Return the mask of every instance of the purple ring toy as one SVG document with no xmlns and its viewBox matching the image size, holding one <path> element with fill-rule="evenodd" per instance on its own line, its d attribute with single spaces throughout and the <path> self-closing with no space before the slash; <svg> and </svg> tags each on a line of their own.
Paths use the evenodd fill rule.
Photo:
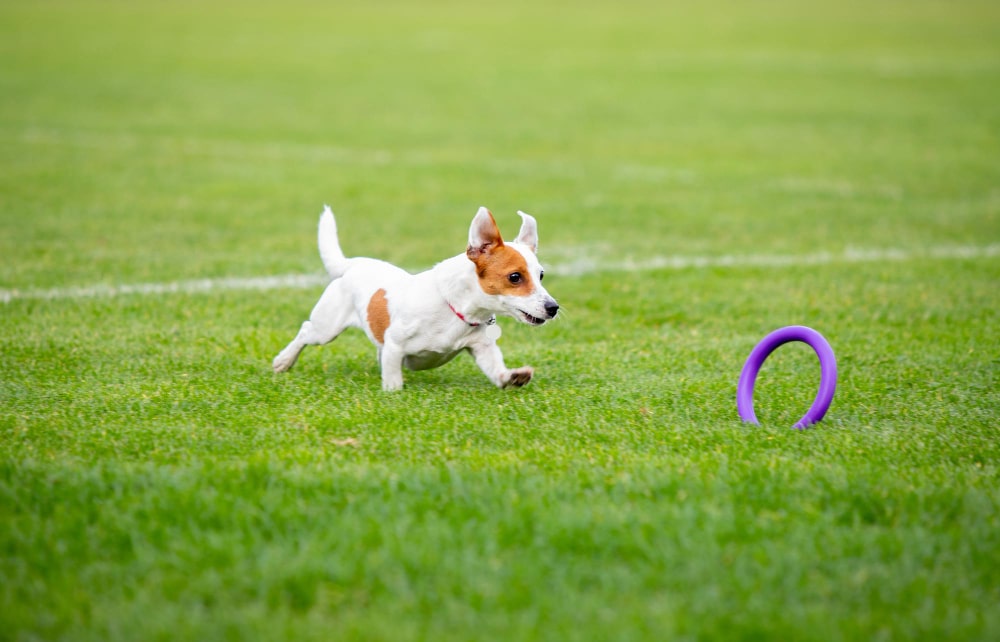
<svg viewBox="0 0 1000 642">
<path fill-rule="evenodd" d="M 821 377 L 817 396 L 808 411 L 792 428 L 803 429 L 822 420 L 832 401 L 836 387 L 837 373 L 835 356 L 829 342 L 818 332 L 806 326 L 787 326 L 774 331 L 769 334 L 754 347 L 743 366 L 737 388 L 737 408 L 740 418 L 745 422 L 758 424 L 753 405 L 753 395 L 755 382 L 761 366 L 774 350 L 786 343 L 800 341 L 809 345 L 817 354 L 821 368 Z"/>
</svg>

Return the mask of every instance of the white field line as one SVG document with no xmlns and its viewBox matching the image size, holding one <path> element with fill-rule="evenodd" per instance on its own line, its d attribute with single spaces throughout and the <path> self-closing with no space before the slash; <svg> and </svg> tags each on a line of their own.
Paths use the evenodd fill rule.
<svg viewBox="0 0 1000 642">
<path fill-rule="evenodd" d="M 631 273 L 666 270 L 717 268 L 788 268 L 832 264 L 901 262 L 919 260 L 954 260 L 992 258 L 1000 256 L 1000 243 L 981 246 L 944 246 L 915 250 L 896 248 L 872 249 L 849 249 L 842 252 L 820 252 L 809 254 L 762 254 L 699 256 L 658 256 L 623 260 L 581 259 L 547 266 L 548 274 L 572 277 L 597 273 L 620 272 Z M 323 287 L 330 280 L 323 274 L 291 274 L 277 276 L 212 278 L 166 282 L 113 285 L 102 284 L 50 289 L 0 289 L 0 303 L 6 304 L 19 300 L 61 300 L 117 297 L 131 295 L 184 294 L 223 291 L 260 291 L 278 289 L 306 289 Z"/>
<path fill-rule="evenodd" d="M 213 278 L 157 283 L 145 283 L 114 285 L 102 284 L 61 288 L 17 290 L 0 289 L 0 304 L 22 299 L 49 300 L 104 298 L 132 295 L 147 295 L 185 293 L 202 293 L 232 290 L 241 290 L 303 289 L 323 286 L 330 281 L 325 275 L 315 274 L 288 275 L 260 277 L 233 277 Z"/>
<path fill-rule="evenodd" d="M 670 269 L 766 267 L 780 268 L 845 263 L 875 263 L 912 261 L 923 259 L 948 260 L 990 258 L 1000 256 L 1000 243 L 983 246 L 949 246 L 933 247 L 920 250 L 909 250 L 898 248 L 870 249 L 848 249 L 838 253 L 830 252 L 820 252 L 809 254 L 751 254 L 704 256 L 659 256 L 611 261 L 580 259 L 546 268 L 547 273 L 565 276 L 571 276 L 601 272 L 639 272 Z"/>
</svg>

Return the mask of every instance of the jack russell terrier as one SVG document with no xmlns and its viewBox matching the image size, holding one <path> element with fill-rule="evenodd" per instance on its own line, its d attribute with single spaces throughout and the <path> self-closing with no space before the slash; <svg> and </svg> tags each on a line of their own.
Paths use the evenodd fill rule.
<svg viewBox="0 0 1000 642">
<path fill-rule="evenodd" d="M 470 351 L 480 369 L 498 388 L 521 387 L 530 381 L 534 372 L 530 365 L 508 370 L 496 342 L 500 334 L 495 315 L 509 316 L 536 327 L 555 317 L 560 307 L 541 284 L 544 273 L 537 257 L 537 220 L 523 212 L 519 236 L 512 242 L 504 242 L 492 214 L 482 206 L 471 223 L 467 252 L 448 259 L 423 272 L 413 275 L 385 261 L 362 257 L 346 258 L 340 247 L 334 215 L 327 205 L 320 217 L 318 233 L 319 254 L 332 280 L 294 339 L 273 360 L 275 373 L 291 369 L 305 346 L 330 343 L 349 327 L 361 328 L 377 347 L 383 390 L 392 391 L 403 388 L 402 366 L 415 370 L 435 368 L 446 363 L 463 350 Z"/>
</svg>

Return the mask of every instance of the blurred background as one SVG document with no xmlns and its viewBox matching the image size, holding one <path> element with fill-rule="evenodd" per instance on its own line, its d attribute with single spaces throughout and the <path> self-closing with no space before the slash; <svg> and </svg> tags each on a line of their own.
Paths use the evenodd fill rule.
<svg viewBox="0 0 1000 642">
<path fill-rule="evenodd" d="M 0 284 L 8 288 L 320 271 L 312 246 L 315 220 L 324 202 L 335 208 L 347 253 L 377 255 L 416 269 L 462 250 L 468 221 L 480 204 L 491 208 L 508 234 L 516 232 L 516 208 L 533 213 L 540 221 L 543 260 L 555 265 L 583 254 L 601 260 L 700 254 L 838 252 L 848 248 L 915 248 L 1000 242 L 1000 4 L 991 1 L 806 3 L 781 0 L 741 2 L 302 2 L 6 2 L 0 8 Z"/>
</svg>

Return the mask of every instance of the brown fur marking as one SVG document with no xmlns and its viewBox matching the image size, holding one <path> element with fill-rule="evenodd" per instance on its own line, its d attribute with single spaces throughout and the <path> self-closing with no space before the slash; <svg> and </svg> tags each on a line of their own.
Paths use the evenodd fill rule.
<svg viewBox="0 0 1000 642">
<path fill-rule="evenodd" d="M 499 246 L 491 248 L 488 252 L 481 254 L 474 259 L 481 289 L 486 293 L 492 295 L 501 294 L 519 296 L 530 294 L 535 288 L 527 263 L 522 255 L 515 249 L 501 243 Z M 510 282 L 509 275 L 515 272 L 520 273 L 522 279 L 516 284 Z"/>
<path fill-rule="evenodd" d="M 466 252 L 469 259 L 474 261 L 486 253 L 503 246 L 503 242 L 501 234 L 491 212 L 487 209 L 488 223 L 484 223 L 486 229 L 481 229 L 483 236 L 482 240 L 483 244 L 479 246 L 469 245 Z"/>
<path fill-rule="evenodd" d="M 492 295 L 501 294 L 519 296 L 530 294 L 535 288 L 525 259 L 518 251 L 504 244 L 501 234 L 491 213 L 487 211 L 489 223 L 484 223 L 486 229 L 480 229 L 483 243 L 477 247 L 470 245 L 466 253 L 469 259 L 475 264 L 480 287 L 486 293 Z M 510 283 L 509 276 L 515 272 L 520 273 L 522 279 L 517 283 Z"/>
<path fill-rule="evenodd" d="M 385 333 L 390 324 L 390 319 L 385 289 L 379 289 L 374 294 L 370 300 L 367 307 L 367 321 L 372 334 L 379 344 L 383 344 Z"/>
</svg>

